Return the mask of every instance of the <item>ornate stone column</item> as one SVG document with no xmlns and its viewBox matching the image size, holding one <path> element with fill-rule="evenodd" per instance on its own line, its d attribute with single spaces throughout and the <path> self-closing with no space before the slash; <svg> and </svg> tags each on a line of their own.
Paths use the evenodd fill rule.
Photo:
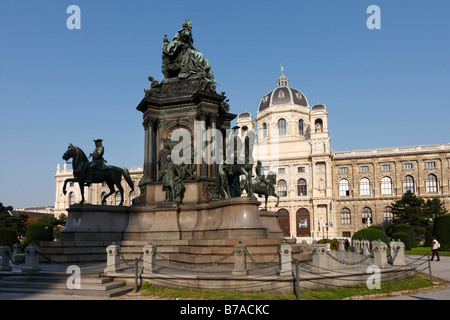
<svg viewBox="0 0 450 320">
<path fill-rule="evenodd" d="M 197 138 L 198 146 L 200 147 L 199 154 L 200 158 L 198 156 L 197 159 L 200 159 L 200 174 L 200 178 L 208 178 L 208 166 L 206 162 L 204 161 L 203 156 L 204 152 L 206 148 L 205 142 L 203 139 L 203 135 L 205 132 L 207 128 L 206 124 L 207 114 L 203 112 L 197 115 L 197 119 L 200 121 L 199 135 Z"/>
<path fill-rule="evenodd" d="M 141 183 L 142 184 L 155 181 L 154 177 L 155 177 L 154 173 L 155 169 L 155 150 L 154 131 L 154 127 L 156 123 L 156 119 L 150 118 L 146 118 L 143 123 L 144 128 L 145 132 L 144 161 L 143 176 Z"/>
<path fill-rule="evenodd" d="M 216 160 L 215 162 L 211 164 L 210 174 L 211 178 L 217 178 L 218 172 L 218 165 L 217 161 L 219 161 L 217 157 L 221 155 L 221 152 L 219 152 L 220 144 L 218 140 L 219 138 L 220 140 L 220 136 L 217 136 L 217 116 L 219 115 L 211 114 L 210 116 L 210 120 L 212 132 L 214 137 L 214 143 L 213 141 L 214 146 L 215 156 L 214 154 Z"/>
</svg>

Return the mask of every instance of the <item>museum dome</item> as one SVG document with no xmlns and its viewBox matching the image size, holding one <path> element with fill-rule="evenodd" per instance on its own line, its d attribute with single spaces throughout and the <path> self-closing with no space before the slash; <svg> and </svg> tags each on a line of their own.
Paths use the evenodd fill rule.
<svg viewBox="0 0 450 320">
<path fill-rule="evenodd" d="M 289 87 L 289 83 L 288 79 L 284 74 L 284 70 L 282 67 L 282 72 L 281 76 L 277 79 L 277 88 L 265 95 L 261 100 L 258 109 L 258 113 L 272 106 L 281 105 L 285 105 L 290 104 L 308 107 L 308 103 L 307 99 L 303 93 L 296 89 Z"/>
</svg>

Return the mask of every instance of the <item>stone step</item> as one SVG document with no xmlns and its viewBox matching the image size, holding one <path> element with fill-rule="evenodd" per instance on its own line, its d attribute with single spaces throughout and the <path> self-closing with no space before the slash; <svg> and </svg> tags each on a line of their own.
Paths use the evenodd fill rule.
<svg viewBox="0 0 450 320">
<path fill-rule="evenodd" d="M 3 277 L 0 281 L 0 292 L 17 292 L 40 293 L 60 294 L 71 295 L 80 295 L 97 296 L 110 297 L 122 295 L 132 291 L 132 287 L 126 285 L 126 283 L 121 281 L 115 281 L 111 278 L 94 276 L 82 276 L 80 280 L 80 289 L 69 289 L 67 286 L 67 280 L 69 275 L 61 272 L 47 273 L 41 273 L 38 275 L 33 274 L 29 275 L 13 275 Z"/>
<path fill-rule="evenodd" d="M 15 293 L 38 293 L 42 294 L 65 295 L 87 296 L 96 297 L 109 298 L 121 296 L 133 291 L 135 289 L 129 286 L 125 286 L 113 289 L 106 291 L 101 290 L 101 291 L 90 290 L 76 289 L 71 290 L 69 289 L 59 289 L 37 288 L 31 288 L 27 287 L 23 288 L 1 287 L 0 285 L 0 292 Z"/>
</svg>

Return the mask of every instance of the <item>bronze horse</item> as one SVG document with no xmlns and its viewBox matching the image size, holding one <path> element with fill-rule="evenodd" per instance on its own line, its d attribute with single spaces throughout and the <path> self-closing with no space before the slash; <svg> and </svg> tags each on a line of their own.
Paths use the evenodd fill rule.
<svg viewBox="0 0 450 320">
<path fill-rule="evenodd" d="M 273 196 L 277 198 L 277 202 L 274 207 L 278 207 L 279 203 L 279 196 L 275 193 L 276 173 L 271 172 L 266 175 L 264 184 L 259 182 L 255 179 L 251 179 L 252 191 L 260 196 L 265 195 L 265 210 L 267 210 L 267 202 L 269 196 Z M 248 182 L 245 178 L 240 181 L 241 192 L 245 190 L 247 193 L 248 187 Z"/>
<path fill-rule="evenodd" d="M 70 144 L 67 150 L 62 157 L 67 162 L 71 157 L 73 160 L 72 165 L 74 178 L 65 179 L 63 190 L 64 196 L 66 193 L 66 186 L 68 182 L 78 182 L 80 188 L 82 199 L 80 203 L 81 204 L 85 203 L 84 192 L 84 188 L 88 175 L 88 168 L 90 163 L 84 152 L 80 148 Z M 97 170 L 94 173 L 93 183 L 101 183 L 105 182 L 111 191 L 102 198 L 102 203 L 111 195 L 115 193 L 114 185 L 117 187 L 121 195 L 121 199 L 119 206 L 123 206 L 124 196 L 124 191 L 121 185 L 122 175 L 130 187 L 133 192 L 134 186 L 127 168 L 122 168 L 108 165 L 106 169 L 101 171 Z"/>
</svg>

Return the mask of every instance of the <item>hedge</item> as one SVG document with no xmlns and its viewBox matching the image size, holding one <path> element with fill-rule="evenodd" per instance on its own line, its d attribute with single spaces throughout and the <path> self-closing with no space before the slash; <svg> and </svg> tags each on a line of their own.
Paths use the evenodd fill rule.
<svg viewBox="0 0 450 320">
<path fill-rule="evenodd" d="M 389 245 L 389 239 L 385 233 L 381 230 L 378 228 L 364 228 L 354 233 L 352 240 L 364 240 L 375 241 L 380 240 L 385 243 Z"/>
<path fill-rule="evenodd" d="M 412 226 L 407 224 L 399 224 L 393 226 L 393 233 L 392 237 L 395 238 L 394 235 L 396 233 L 400 232 L 404 232 L 408 235 L 410 247 L 414 248 L 418 246 L 416 239 L 416 235 Z"/>
<path fill-rule="evenodd" d="M 17 233 L 14 229 L 5 227 L 1 227 L 0 230 L 0 244 L 1 246 L 6 245 L 4 246 L 9 246 L 12 251 L 12 249 L 13 245 L 18 242 L 18 237 Z"/>
<path fill-rule="evenodd" d="M 433 224 L 427 226 L 426 231 L 425 238 L 424 247 L 430 247 L 432 242 L 433 230 Z"/>
<path fill-rule="evenodd" d="M 405 250 L 411 250 L 410 236 L 405 232 L 403 231 L 399 231 L 392 234 L 392 240 L 399 240 L 403 242 L 405 246 Z"/>
<path fill-rule="evenodd" d="M 440 250 L 444 250 L 446 251 L 450 249 L 450 214 L 446 214 L 444 215 L 438 216 L 434 219 L 433 230 L 433 234 L 437 239 L 441 246 L 440 245 Z"/>
<path fill-rule="evenodd" d="M 39 243 L 39 241 L 54 241 L 53 231 L 53 227 L 50 223 L 37 221 L 37 222 L 28 224 L 26 231 L 25 239 L 22 244 L 22 248 L 26 248 L 27 246 L 33 242 L 35 243 Z"/>
</svg>

